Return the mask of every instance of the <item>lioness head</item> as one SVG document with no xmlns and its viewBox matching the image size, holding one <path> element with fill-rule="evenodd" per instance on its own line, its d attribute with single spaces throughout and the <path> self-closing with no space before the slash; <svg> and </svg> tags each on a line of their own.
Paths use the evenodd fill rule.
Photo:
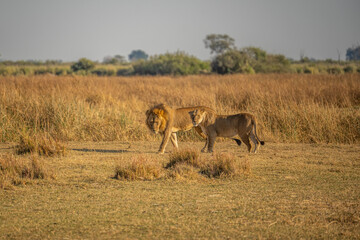
<svg viewBox="0 0 360 240">
<path fill-rule="evenodd" d="M 158 105 L 146 111 L 146 117 L 147 115 L 146 124 L 150 130 L 157 134 L 157 133 L 166 131 L 165 130 L 167 121 L 167 111 L 163 108 L 165 108 L 165 105 Z"/>
<path fill-rule="evenodd" d="M 205 110 L 201 109 L 196 109 L 193 111 L 189 112 L 192 122 L 194 126 L 198 126 L 204 119 L 206 112 Z"/>
</svg>

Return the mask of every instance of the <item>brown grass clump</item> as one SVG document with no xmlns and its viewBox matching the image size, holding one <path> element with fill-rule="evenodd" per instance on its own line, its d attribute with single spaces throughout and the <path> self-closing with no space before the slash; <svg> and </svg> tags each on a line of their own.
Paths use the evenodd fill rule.
<svg viewBox="0 0 360 240">
<path fill-rule="evenodd" d="M 164 174 L 164 170 L 159 162 L 153 159 L 143 155 L 132 158 L 130 164 L 126 165 L 125 164 L 117 166 L 115 170 L 115 174 L 114 178 L 121 180 L 155 180 L 161 178 Z"/>
<path fill-rule="evenodd" d="M 177 151 L 176 151 L 170 154 L 169 158 L 170 160 L 168 164 L 166 164 L 165 168 L 170 168 L 176 166 L 174 165 L 182 164 L 182 163 L 187 165 L 195 167 L 199 167 L 202 165 L 199 152 L 193 149 L 183 149 L 185 150 Z"/>
<path fill-rule="evenodd" d="M 247 159 L 241 160 L 236 159 L 233 155 L 222 153 L 215 155 L 207 161 L 206 161 L 205 165 L 201 168 L 201 174 L 203 174 L 210 178 L 237 177 L 235 176 L 247 175 L 251 173 L 251 169 L 250 164 Z"/>
<path fill-rule="evenodd" d="M 170 154 L 168 163 L 162 166 L 158 160 L 141 155 L 137 157 L 133 157 L 128 164 L 124 163 L 121 165 L 116 167 L 114 178 L 121 180 L 151 180 L 164 179 L 187 180 L 197 180 L 205 177 L 208 178 L 223 178 L 249 175 L 251 171 L 250 163 L 246 160 L 238 159 L 234 156 L 230 154 L 218 154 L 211 156 L 200 155 L 198 151 L 191 149 L 185 149 Z"/>
<path fill-rule="evenodd" d="M 171 154 L 169 163 L 164 167 L 170 170 L 170 175 L 176 178 L 187 177 L 194 178 L 194 173 L 196 173 L 209 178 L 217 178 L 232 177 L 246 175 L 251 173 L 250 163 L 246 159 L 242 160 L 238 159 L 232 155 L 223 153 L 217 154 L 207 157 L 205 155 L 201 156 L 199 152 L 195 150 L 191 149 L 184 149 L 186 150 L 177 151 Z"/>
<path fill-rule="evenodd" d="M 59 141 L 55 139 L 48 135 L 43 134 L 41 134 L 36 135 L 21 135 L 19 144 L 15 146 L 15 150 L 16 154 L 20 155 L 30 153 L 36 153 L 40 155 L 47 156 L 61 156 L 65 155 L 66 147 Z"/>
<path fill-rule="evenodd" d="M 42 179 L 53 178 L 54 176 L 45 166 L 36 155 L 31 155 L 30 158 L 20 158 L 13 155 L 2 155 L 0 158 L 0 188 L 3 189 L 11 188 L 14 185 L 27 184 L 29 180 L 38 179 Z"/>
<path fill-rule="evenodd" d="M 203 164 L 202 160 L 199 152 L 193 149 L 185 149 L 180 151 L 176 151 L 170 154 L 169 158 L 169 162 L 164 166 L 168 171 L 168 178 L 179 180 L 195 180 L 200 178 L 199 171 L 200 173 L 200 168 Z"/>
</svg>

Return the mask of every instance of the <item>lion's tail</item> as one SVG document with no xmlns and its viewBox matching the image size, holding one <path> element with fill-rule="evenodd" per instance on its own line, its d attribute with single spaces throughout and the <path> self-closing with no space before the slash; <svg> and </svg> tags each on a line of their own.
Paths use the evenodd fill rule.
<svg viewBox="0 0 360 240">
<path fill-rule="evenodd" d="M 263 145 L 266 143 L 263 141 L 261 141 L 257 135 L 256 130 L 256 121 L 254 117 L 252 120 L 253 129 L 254 131 L 254 135 L 257 141 L 260 142 L 261 145 Z"/>
</svg>

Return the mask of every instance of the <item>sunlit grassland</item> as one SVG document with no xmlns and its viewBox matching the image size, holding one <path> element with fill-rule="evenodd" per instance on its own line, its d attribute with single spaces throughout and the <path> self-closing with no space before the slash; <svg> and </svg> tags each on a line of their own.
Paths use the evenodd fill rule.
<svg viewBox="0 0 360 240">
<path fill-rule="evenodd" d="M 181 77 L 128 77 L 34 76 L 0 77 L 0 239 L 240 239 L 360 239 L 360 74 L 324 75 L 278 74 L 258 75 L 205 75 Z M 214 148 L 216 155 L 199 153 L 204 143 L 193 131 L 179 134 L 180 152 L 175 152 L 170 143 L 164 155 L 156 155 L 161 138 L 152 134 L 145 126 L 145 110 L 157 103 L 165 103 L 174 107 L 201 105 L 211 107 L 221 114 L 252 112 L 258 119 L 258 136 L 267 143 L 255 154 L 247 154 L 246 148 L 229 141 L 218 140 Z"/>
<path fill-rule="evenodd" d="M 77 141 L 90 140 L 94 141 L 131 140 L 153 140 L 154 136 L 147 131 L 144 121 L 145 111 L 154 104 L 163 103 L 176 107 L 203 105 L 213 108 L 220 114 L 229 114 L 247 111 L 253 113 L 258 118 L 260 135 L 267 140 L 283 142 L 358 143 L 360 138 L 360 74 L 325 75 L 278 74 L 258 75 L 229 75 L 223 76 L 211 75 L 179 77 L 90 77 L 70 76 L 58 77 L 54 76 L 10 77 L 0 77 L 0 142 L 18 141 L 22 135 L 32 135 L 45 132 L 55 138 L 65 141 Z M 199 140 L 194 133 L 182 134 L 184 140 Z"/>
</svg>

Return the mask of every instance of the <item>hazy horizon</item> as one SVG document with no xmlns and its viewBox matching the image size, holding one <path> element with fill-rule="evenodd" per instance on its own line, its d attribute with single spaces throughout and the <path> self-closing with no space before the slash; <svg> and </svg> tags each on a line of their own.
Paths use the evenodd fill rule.
<svg viewBox="0 0 360 240">
<path fill-rule="evenodd" d="M 203 41 L 208 34 L 227 34 L 235 39 L 235 45 L 239 48 L 250 46 L 259 47 L 271 54 L 282 54 L 289 58 L 299 59 L 301 55 L 319 60 L 338 59 L 338 54 L 344 61 L 347 48 L 358 45 L 360 41 L 360 0 L 272 0 L 240 0 L 207 0 L 178 1 L 172 0 L 126 0 L 122 1 L 110 0 L 99 1 L 93 0 L 56 1 L 36 0 L 31 1 L 21 0 L 0 0 L 0 60 L 50 60 L 75 61 L 83 57 L 96 61 L 101 61 L 107 56 L 122 55 L 127 59 L 132 50 L 141 49 L 149 55 L 161 54 L 169 52 L 183 51 L 200 59 L 207 60 L 211 59 L 210 50 L 205 48 Z"/>
</svg>

